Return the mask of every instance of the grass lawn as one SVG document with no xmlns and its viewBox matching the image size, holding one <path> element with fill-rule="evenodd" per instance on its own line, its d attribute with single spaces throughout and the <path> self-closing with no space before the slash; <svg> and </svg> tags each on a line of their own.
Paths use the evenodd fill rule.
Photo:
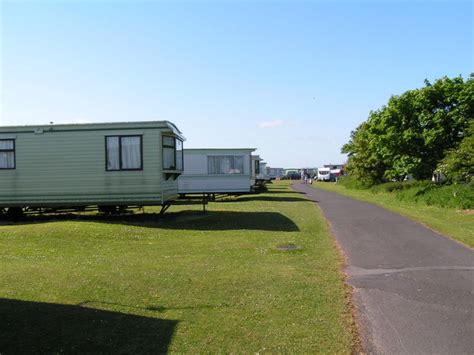
<svg viewBox="0 0 474 355">
<path fill-rule="evenodd" d="M 246 196 L 208 204 L 208 214 L 201 214 L 201 206 L 172 207 L 164 218 L 152 214 L 158 209 L 146 208 L 145 214 L 105 219 L 94 215 L 29 218 L 22 222 L 0 224 L 0 352 L 124 352 L 128 353 L 175 352 L 224 352 L 253 353 L 262 351 L 299 353 L 308 352 L 349 353 L 356 343 L 349 299 L 349 291 L 340 272 L 342 260 L 317 207 L 283 183 L 272 184 L 268 193 Z M 277 247 L 289 244 L 298 246 L 298 250 L 282 251 Z"/>
<path fill-rule="evenodd" d="M 387 192 L 374 193 L 368 190 L 350 189 L 333 183 L 317 182 L 311 186 L 338 193 L 361 200 L 376 204 L 422 223 L 431 228 L 443 234 L 463 243 L 468 246 L 474 247 L 474 214 L 470 211 L 458 210 L 433 206 L 429 206 L 421 202 L 412 202 L 402 201 L 396 198 L 395 193 L 385 193 Z"/>
</svg>

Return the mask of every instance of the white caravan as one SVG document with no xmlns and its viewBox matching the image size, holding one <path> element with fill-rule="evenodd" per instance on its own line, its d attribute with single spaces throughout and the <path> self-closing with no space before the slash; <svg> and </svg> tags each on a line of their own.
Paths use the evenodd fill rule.
<svg viewBox="0 0 474 355">
<path fill-rule="evenodd" d="M 182 175 L 178 179 L 178 191 L 180 195 L 193 194 L 234 194 L 247 193 L 251 192 L 254 184 L 252 177 L 252 160 L 251 153 L 257 149 L 249 148 L 238 148 L 236 149 L 184 149 L 184 170 Z"/>
<path fill-rule="evenodd" d="M 270 179 L 266 173 L 266 167 L 267 163 L 262 161 L 260 161 L 259 173 L 256 178 L 258 183 L 258 181 L 266 181 Z"/>
<path fill-rule="evenodd" d="M 251 156 L 252 162 L 252 177 L 253 185 L 255 185 L 259 176 L 260 176 L 261 171 L 260 168 L 260 163 L 262 160 L 259 155 L 253 155 Z"/>
<path fill-rule="evenodd" d="M 331 181 L 331 169 L 329 168 L 318 168 L 317 180 L 320 181 Z"/>
<path fill-rule="evenodd" d="M 275 168 L 267 167 L 266 169 L 266 173 L 269 179 L 272 180 L 279 179 L 283 177 L 284 175 L 284 169 L 282 168 Z"/>
</svg>

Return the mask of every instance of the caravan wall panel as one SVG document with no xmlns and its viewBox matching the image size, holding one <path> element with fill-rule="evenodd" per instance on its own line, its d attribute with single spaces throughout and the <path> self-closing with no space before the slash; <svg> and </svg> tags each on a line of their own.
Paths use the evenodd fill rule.
<svg viewBox="0 0 474 355">
<path fill-rule="evenodd" d="M 160 204 L 164 195 L 168 200 L 177 194 L 177 182 L 172 180 L 165 184 L 166 190 L 162 191 L 162 178 L 161 129 L 88 130 L 43 132 L 43 134 L 25 133 L 9 134 L 15 136 L 16 146 L 16 170 L 0 170 L 0 206 L 11 207 L 27 203 L 31 206 L 56 204 L 60 205 L 97 204 L 127 203 L 132 204 Z M 105 140 L 106 135 L 143 135 L 143 170 L 135 171 L 106 171 Z"/>
</svg>

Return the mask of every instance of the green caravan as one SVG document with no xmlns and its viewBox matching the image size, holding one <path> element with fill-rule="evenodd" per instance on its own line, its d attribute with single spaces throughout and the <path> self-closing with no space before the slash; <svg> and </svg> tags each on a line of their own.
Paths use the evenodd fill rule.
<svg viewBox="0 0 474 355">
<path fill-rule="evenodd" d="M 122 208 L 128 206 L 164 205 L 178 197 L 178 184 L 177 179 L 183 170 L 183 145 L 184 137 L 175 125 L 167 121 L 150 121 L 146 122 L 128 122 L 23 126 L 0 126 L 0 213 L 19 212 L 42 209 L 52 210 L 93 207 L 108 209 Z"/>
</svg>

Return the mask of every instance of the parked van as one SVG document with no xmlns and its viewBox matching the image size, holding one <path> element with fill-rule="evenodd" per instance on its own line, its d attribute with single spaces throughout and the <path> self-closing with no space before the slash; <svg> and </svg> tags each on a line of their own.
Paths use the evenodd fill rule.
<svg viewBox="0 0 474 355">
<path fill-rule="evenodd" d="M 320 181 L 331 181 L 331 169 L 329 168 L 318 168 L 317 180 Z"/>
</svg>

